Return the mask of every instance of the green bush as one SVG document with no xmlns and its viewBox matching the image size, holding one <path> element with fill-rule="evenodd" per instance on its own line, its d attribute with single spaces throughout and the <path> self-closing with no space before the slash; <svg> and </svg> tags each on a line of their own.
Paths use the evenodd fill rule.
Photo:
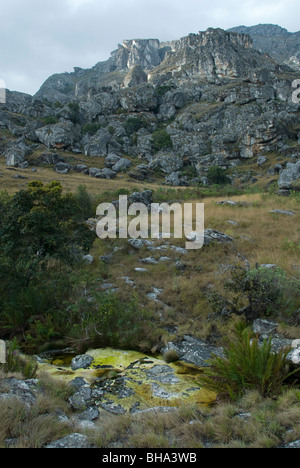
<svg viewBox="0 0 300 468">
<path fill-rule="evenodd" d="M 209 169 L 207 173 L 207 177 L 209 181 L 211 184 L 222 185 L 226 185 L 231 183 L 231 179 L 227 176 L 226 171 L 222 168 L 218 166 L 214 166 L 210 168 Z"/>
<path fill-rule="evenodd" d="M 80 340 L 83 335 L 89 336 L 92 346 L 102 347 L 107 346 L 116 347 L 124 349 L 133 349 L 137 348 L 139 343 L 145 338 L 145 322 L 149 317 L 148 313 L 140 308 L 135 298 L 128 302 L 124 302 L 116 293 L 101 293 L 95 295 L 95 300 L 92 304 L 82 300 L 76 303 L 73 312 L 73 320 L 75 324 L 71 330 L 73 338 Z"/>
<path fill-rule="evenodd" d="M 101 128 L 101 124 L 99 123 L 93 122 L 85 124 L 82 128 L 82 131 L 91 135 L 93 135 Z"/>
<path fill-rule="evenodd" d="M 173 145 L 172 140 L 170 136 L 167 132 L 167 131 L 163 129 L 164 130 L 159 130 L 155 131 L 152 135 L 152 143 L 153 149 L 156 153 L 157 152 L 161 150 L 174 148 L 173 147 Z"/>
<path fill-rule="evenodd" d="M 224 347 L 224 357 L 220 357 L 216 356 L 208 361 L 209 366 L 199 378 L 199 383 L 207 388 L 216 392 L 221 399 L 229 399 L 236 400 L 243 396 L 247 391 L 255 390 L 265 397 L 272 397 L 281 393 L 284 383 L 294 372 L 289 372 L 286 359 L 290 349 L 281 350 L 277 352 L 272 352 L 272 346 L 271 339 L 265 340 L 260 344 L 257 337 L 253 338 L 250 331 L 240 326 L 235 328 L 235 336 L 228 339 Z"/>
<path fill-rule="evenodd" d="M 47 117 L 43 119 L 43 121 L 45 125 L 49 125 L 58 123 L 58 119 L 54 117 Z"/>
<path fill-rule="evenodd" d="M 124 127 L 127 134 L 129 136 L 136 132 L 142 128 L 146 128 L 150 125 L 148 123 L 145 119 L 138 117 L 128 117 L 128 118 L 125 123 Z"/>
<path fill-rule="evenodd" d="M 234 267 L 231 273 L 231 278 L 224 285 L 224 289 L 229 292 L 229 298 L 216 293 L 211 295 L 210 300 L 213 311 L 219 314 L 225 309 L 230 313 L 234 313 L 238 315 L 244 314 L 247 320 L 253 320 L 260 317 L 277 316 L 287 317 L 300 306 L 300 281 L 294 278 L 288 278 L 285 272 L 281 268 L 271 269 L 263 267 L 257 267 L 248 271 L 240 267 Z"/>
</svg>

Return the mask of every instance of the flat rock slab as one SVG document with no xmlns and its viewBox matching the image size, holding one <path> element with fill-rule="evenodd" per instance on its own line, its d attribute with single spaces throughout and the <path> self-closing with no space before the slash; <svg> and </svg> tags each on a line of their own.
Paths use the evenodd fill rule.
<svg viewBox="0 0 300 468">
<path fill-rule="evenodd" d="M 209 367 L 206 361 L 210 359 L 212 355 L 223 356 L 223 352 L 222 348 L 218 348 L 210 345 L 204 341 L 190 336 L 184 336 L 183 340 L 179 342 L 171 342 L 164 348 L 163 353 L 167 352 L 169 350 L 174 349 L 178 353 L 180 360 L 189 364 L 192 364 L 200 368 L 205 367 Z"/>
</svg>

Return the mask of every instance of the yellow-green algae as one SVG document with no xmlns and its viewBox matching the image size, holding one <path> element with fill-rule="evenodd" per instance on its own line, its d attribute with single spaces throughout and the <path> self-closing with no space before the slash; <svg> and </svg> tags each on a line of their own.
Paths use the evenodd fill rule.
<svg viewBox="0 0 300 468">
<path fill-rule="evenodd" d="M 140 403 L 139 409 L 141 410 L 153 407 L 162 406 L 176 407 L 185 404 L 197 404 L 200 406 L 207 406 L 214 402 L 216 397 L 215 393 L 199 387 L 197 383 L 197 376 L 202 371 L 192 365 L 185 364 L 179 361 L 174 363 L 168 364 L 160 357 L 147 356 L 144 354 L 134 351 L 128 351 L 107 348 L 103 349 L 90 350 L 86 353 L 95 359 L 89 369 L 80 369 L 73 372 L 70 366 L 70 359 L 59 356 L 52 361 L 39 364 L 39 371 L 44 371 L 50 374 L 55 378 L 62 379 L 69 382 L 77 377 L 83 377 L 90 385 L 94 384 L 97 378 L 104 378 L 126 377 L 126 387 L 132 389 L 134 394 L 125 398 L 121 398 L 117 395 L 110 393 L 104 395 L 117 405 L 121 405 L 124 409 L 128 411 L 138 402 Z M 179 381 L 173 383 L 162 383 L 156 380 L 154 376 L 149 377 L 148 371 L 158 365 L 168 366 L 174 370 L 173 376 Z M 153 394 L 153 385 L 164 391 L 166 396 L 161 398 Z M 96 369 L 95 366 L 112 366 L 108 369 L 102 368 Z"/>
</svg>

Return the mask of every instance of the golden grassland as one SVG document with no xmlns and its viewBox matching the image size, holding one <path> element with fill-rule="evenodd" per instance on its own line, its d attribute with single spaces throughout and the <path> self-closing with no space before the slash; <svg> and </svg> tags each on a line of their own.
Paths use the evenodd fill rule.
<svg viewBox="0 0 300 468">
<path fill-rule="evenodd" d="M 139 414 L 113 415 L 102 410 L 93 428 L 83 428 L 76 418 L 76 413 L 70 409 L 67 400 L 71 393 L 70 387 L 64 382 L 54 381 L 48 374 L 40 375 L 40 387 L 42 391 L 33 405 L 29 408 L 18 399 L 0 400 L 1 423 L 0 428 L 0 447 L 5 448 L 7 439 L 11 440 L 11 448 L 41 448 L 54 441 L 73 433 L 80 433 L 86 435 L 90 443 L 99 449 L 110 448 L 195 448 L 277 448 L 300 438 L 300 392 L 296 389 L 289 389 L 276 399 L 264 398 L 254 391 L 248 393 L 237 403 L 222 403 L 209 407 L 199 407 L 195 404 L 187 405 L 179 402 L 179 407 L 169 412 L 152 412 Z M 0 388 L 5 390 L 5 379 L 9 377 L 23 378 L 17 374 L 4 374 L 0 372 Z M 59 420 L 56 414 L 65 414 L 65 420 Z"/>
<path fill-rule="evenodd" d="M 160 345 L 177 336 L 189 333 L 204 339 L 215 331 L 219 334 L 228 333 L 228 325 L 207 320 L 211 313 L 208 301 L 209 293 L 215 291 L 222 293 L 224 282 L 229 278 L 231 265 L 244 265 L 237 252 L 246 258 L 253 268 L 257 264 L 275 264 L 284 269 L 289 277 L 300 278 L 300 196 L 281 197 L 275 194 L 261 192 L 230 197 L 231 201 L 239 202 L 238 206 L 220 205 L 216 203 L 229 197 L 191 198 L 192 203 L 205 203 L 205 228 L 215 229 L 233 237 L 234 245 L 213 245 L 181 255 L 171 250 L 150 252 L 145 248 L 139 251 L 133 251 L 126 240 L 96 240 L 91 253 L 96 259 L 91 266 L 84 267 L 94 279 L 99 278 L 99 286 L 104 280 L 118 287 L 120 296 L 127 300 L 136 295 L 141 306 L 150 310 L 159 317 L 160 326 L 153 327 L 154 339 Z M 171 413 L 116 416 L 102 412 L 94 430 L 84 430 L 75 423 L 58 422 L 52 413 L 56 409 L 63 410 L 69 417 L 73 416 L 65 400 L 69 395 L 69 388 L 63 386 L 59 389 L 49 376 L 42 376 L 42 385 L 46 392 L 29 411 L 19 402 L 10 403 L 0 402 L 1 425 L 0 430 L 0 446 L 4 446 L 6 438 L 18 439 L 17 448 L 41 447 L 70 433 L 79 432 L 87 434 L 91 442 L 100 448 L 199 448 L 203 447 L 256 448 L 271 448 L 300 439 L 300 393 L 296 388 L 287 390 L 277 399 L 265 399 L 255 392 L 251 392 L 235 404 L 223 403 L 206 409 L 195 406 L 185 405 Z M 26 186 L 30 180 L 40 180 L 45 183 L 58 179 L 67 191 L 75 192 L 79 184 L 85 184 L 88 191 L 94 195 L 125 188 L 131 191 L 148 188 L 155 190 L 161 185 L 131 181 L 124 174 L 111 181 L 95 179 L 73 172 L 61 177 L 50 168 L 38 167 L 36 174 L 26 170 L 9 171 L 0 159 L 0 190 L 7 190 L 10 194 Z M 279 329 L 286 337 L 299 338 L 299 328 L 288 326 L 282 322 Z M 170 257 L 171 261 L 154 265 L 142 265 L 139 260 L 150 256 L 158 260 L 162 256 Z M 146 295 L 153 291 L 153 287 L 163 290 L 159 298 L 167 307 L 150 300 Z M 109 264 L 100 261 L 98 256 L 110 254 L 115 247 L 121 247 Z M 294 211 L 295 216 L 269 213 L 275 209 Z M 135 287 L 126 284 L 121 277 L 128 276 L 134 281 Z M 178 270 L 175 265 L 178 259 L 185 264 L 185 270 Z M 29 178 L 25 180 L 12 178 L 16 172 Z M 148 271 L 142 274 L 135 271 L 135 267 L 145 267 Z M 184 240 L 172 240 L 172 244 L 184 246 Z M 166 331 L 166 326 L 176 329 L 176 333 Z M 89 166 L 99 166 L 95 160 L 92 165 L 89 158 Z M 0 383 L 7 376 L 0 374 Z M 140 348 L 149 348 L 145 342 Z M 157 245 L 167 243 L 162 239 Z M 236 221 L 235 226 L 227 221 Z"/>
</svg>

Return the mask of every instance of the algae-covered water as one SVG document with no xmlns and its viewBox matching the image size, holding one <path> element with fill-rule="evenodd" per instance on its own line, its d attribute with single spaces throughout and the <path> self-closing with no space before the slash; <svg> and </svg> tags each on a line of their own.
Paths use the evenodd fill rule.
<svg viewBox="0 0 300 468">
<path fill-rule="evenodd" d="M 97 390 L 101 390 L 100 406 L 121 408 L 123 413 L 147 409 L 160 406 L 167 407 L 177 407 L 183 404 L 196 404 L 202 406 L 211 404 L 215 399 L 215 394 L 200 387 L 197 382 L 197 377 L 202 371 L 192 366 L 178 361 L 168 365 L 160 356 L 156 357 L 150 356 L 134 351 L 128 351 L 107 348 L 103 349 L 90 350 L 86 353 L 95 359 L 88 369 L 80 369 L 75 371 L 71 370 L 71 356 L 57 356 L 52 360 L 45 361 L 39 364 L 39 371 L 44 371 L 51 374 L 55 378 L 70 382 L 78 377 L 84 378 L 88 385 Z"/>
</svg>

